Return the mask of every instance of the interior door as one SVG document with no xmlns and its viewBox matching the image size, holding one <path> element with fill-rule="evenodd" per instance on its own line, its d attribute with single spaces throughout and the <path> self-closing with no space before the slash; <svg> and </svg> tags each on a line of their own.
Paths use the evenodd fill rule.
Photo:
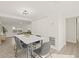
<svg viewBox="0 0 79 59">
<path fill-rule="evenodd" d="M 67 19 L 66 20 L 66 38 L 67 42 L 77 43 L 76 42 L 76 18 L 69 18 Z"/>
<path fill-rule="evenodd" d="M 79 16 L 77 19 L 77 39 L 79 42 Z"/>
</svg>

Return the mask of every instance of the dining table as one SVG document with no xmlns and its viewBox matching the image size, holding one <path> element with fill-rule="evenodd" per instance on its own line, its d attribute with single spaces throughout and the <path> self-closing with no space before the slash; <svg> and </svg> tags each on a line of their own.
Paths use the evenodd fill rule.
<svg viewBox="0 0 79 59">
<path fill-rule="evenodd" d="M 32 48 L 32 43 L 39 41 L 41 42 L 41 48 L 43 44 L 44 37 L 39 37 L 35 35 L 28 35 L 30 36 L 24 35 L 15 35 L 15 37 L 16 37 L 22 41 L 26 44 L 27 44 L 27 58 L 31 58 L 32 56 L 33 49 Z"/>
</svg>

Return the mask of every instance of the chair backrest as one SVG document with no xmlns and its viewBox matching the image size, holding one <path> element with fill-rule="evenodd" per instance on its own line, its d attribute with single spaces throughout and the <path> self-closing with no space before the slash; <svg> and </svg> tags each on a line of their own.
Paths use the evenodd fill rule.
<svg viewBox="0 0 79 59">
<path fill-rule="evenodd" d="M 20 39 L 16 37 L 14 37 L 15 39 L 16 44 L 16 48 L 21 49 L 22 47 L 22 45 Z"/>
<path fill-rule="evenodd" d="M 45 59 L 48 55 L 50 51 L 50 46 L 49 42 L 45 42 L 47 43 L 43 43 L 42 48 L 34 50 L 35 53 L 40 57 L 45 57 Z"/>
</svg>

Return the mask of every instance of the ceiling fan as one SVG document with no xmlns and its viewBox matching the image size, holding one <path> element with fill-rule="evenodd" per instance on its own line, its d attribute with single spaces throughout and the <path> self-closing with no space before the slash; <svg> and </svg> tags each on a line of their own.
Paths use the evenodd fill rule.
<svg viewBox="0 0 79 59">
<path fill-rule="evenodd" d="M 26 15 L 30 13 L 25 9 L 22 13 L 24 14 L 22 15 Z"/>
</svg>

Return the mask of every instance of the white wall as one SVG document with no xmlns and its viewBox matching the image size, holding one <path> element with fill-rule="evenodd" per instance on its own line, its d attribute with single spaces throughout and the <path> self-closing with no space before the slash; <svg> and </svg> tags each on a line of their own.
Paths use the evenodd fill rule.
<svg viewBox="0 0 79 59">
<path fill-rule="evenodd" d="M 58 39 L 57 43 L 58 41 L 57 46 L 58 50 L 61 50 L 64 46 L 66 43 L 66 38 L 65 35 L 66 37 L 65 33 L 66 29 L 65 31 L 66 27 L 65 29 L 65 18 L 61 16 L 59 16 L 58 21 Z"/>
<path fill-rule="evenodd" d="M 57 50 L 61 50 L 61 48 L 63 48 L 66 43 L 66 39 L 65 35 L 66 37 L 65 28 L 66 30 L 65 26 L 66 28 L 65 23 L 65 15 L 63 14 L 64 12 L 63 5 L 57 5 L 55 6 L 55 10 L 54 10 L 52 15 L 51 13 L 51 17 L 49 14 L 47 18 L 44 18 L 40 20 L 34 21 L 32 23 L 32 30 L 34 34 L 41 34 L 43 36 L 47 37 L 51 36 L 56 38 L 55 41 L 55 45 L 56 43 L 55 47 Z"/>
<path fill-rule="evenodd" d="M 50 15 L 52 16 L 48 15 L 48 18 L 44 18 L 40 20 L 34 21 L 32 24 L 32 29 L 35 34 L 40 34 L 47 37 L 51 36 L 57 38 L 55 39 L 56 43 L 55 41 L 56 45 L 55 47 L 57 50 L 61 50 L 61 48 L 63 48 L 66 43 L 66 39 L 65 35 L 66 37 L 65 28 L 66 30 L 65 26 L 66 28 L 65 23 L 65 17 L 64 13 L 63 4 L 59 5 L 56 5 L 52 14 Z"/>
<path fill-rule="evenodd" d="M 33 34 L 37 34 L 45 37 L 50 37 L 51 36 L 56 38 L 57 36 L 56 37 L 56 32 L 57 28 L 56 30 L 57 25 L 56 27 L 56 21 L 52 19 L 54 18 L 50 18 L 49 17 L 39 20 L 37 20 L 32 22 L 32 30 Z M 45 41 L 46 41 L 46 40 L 45 39 Z"/>
<path fill-rule="evenodd" d="M 41 35 L 46 38 L 51 37 L 49 36 L 55 37 L 55 45 L 56 43 L 55 47 L 57 50 L 61 50 L 61 49 L 65 44 L 66 40 L 65 42 L 65 19 L 61 17 L 48 17 L 40 20 L 34 21 L 32 23 L 32 30 L 33 34 L 37 34 Z M 49 40 L 45 39 L 45 42 Z"/>
</svg>

